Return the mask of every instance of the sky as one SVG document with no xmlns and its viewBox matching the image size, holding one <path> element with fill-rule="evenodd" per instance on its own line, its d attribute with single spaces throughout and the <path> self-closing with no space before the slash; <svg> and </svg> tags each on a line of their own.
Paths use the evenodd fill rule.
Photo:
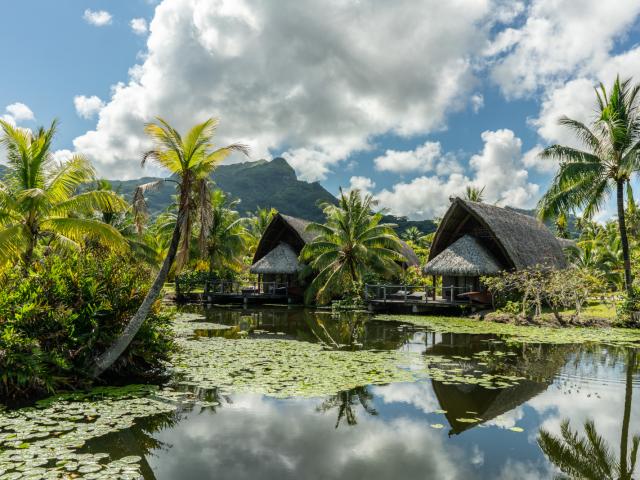
<svg viewBox="0 0 640 480">
<path fill-rule="evenodd" d="M 594 115 L 594 86 L 601 82 L 610 85 L 615 76 L 640 78 L 640 0 L 616 0 L 615 5 L 601 0 L 367 0 L 55 0 L 2 2 L 0 38 L 5 46 L 0 83 L 0 118 L 30 129 L 60 120 L 54 155 L 61 162 L 75 151 L 87 155 L 103 178 L 128 179 L 164 173 L 139 164 L 141 153 L 150 146 L 142 125 L 160 115 L 182 131 L 211 116 L 219 119 L 217 143 L 243 142 L 251 147 L 250 160 L 285 157 L 303 180 L 318 181 L 335 195 L 339 188 L 357 188 L 374 194 L 382 207 L 415 220 L 442 215 L 450 196 L 460 195 L 468 184 L 484 188 L 486 201 L 523 208 L 533 208 L 551 181 L 557 165 L 536 156 L 544 146 L 557 143 L 579 146 L 573 136 L 557 123 L 561 114 L 587 122 Z M 613 213 L 611 206 L 599 214 L 602 220 Z M 237 155 L 228 162 L 246 161 Z"/>
</svg>

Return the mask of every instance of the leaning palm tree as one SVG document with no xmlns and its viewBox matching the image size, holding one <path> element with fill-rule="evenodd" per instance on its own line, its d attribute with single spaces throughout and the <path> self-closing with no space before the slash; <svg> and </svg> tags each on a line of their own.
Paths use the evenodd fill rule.
<svg viewBox="0 0 640 480">
<path fill-rule="evenodd" d="M 78 192 L 81 186 L 94 180 L 95 173 L 89 162 L 82 155 L 76 155 L 62 163 L 56 162 L 52 156 L 51 145 L 56 132 L 56 121 L 47 129 L 41 127 L 34 132 L 14 126 L 0 119 L 1 134 L 0 143 L 6 150 L 8 170 L 0 182 L 0 264 L 10 263 L 17 259 L 21 260 L 26 273 L 34 260 L 37 247 L 41 245 L 60 251 L 78 249 L 88 240 L 97 241 L 105 245 L 117 248 L 127 248 L 124 240 L 118 231 L 109 224 L 87 216 L 98 210 L 110 214 L 127 208 L 124 200 L 114 192 L 101 190 Z"/>
<path fill-rule="evenodd" d="M 243 257 L 247 249 L 248 232 L 244 225 L 246 219 L 240 218 L 238 212 L 232 209 L 240 202 L 236 201 L 228 202 L 226 196 L 222 190 L 216 190 L 212 193 L 211 204 L 211 223 L 207 237 L 207 253 L 209 258 L 210 272 L 229 270 L 237 271 L 241 269 L 243 264 Z"/>
<path fill-rule="evenodd" d="M 640 86 L 631 86 L 630 80 L 621 81 L 617 77 L 609 93 L 602 84 L 596 91 L 598 110 L 597 116 L 591 126 L 566 117 L 560 118 L 560 124 L 572 130 L 583 145 L 584 149 L 555 145 L 546 148 L 540 155 L 545 159 L 554 159 L 560 161 L 560 167 L 549 189 L 538 204 L 539 215 L 544 221 L 575 209 L 583 209 L 583 217 L 589 218 L 603 206 L 614 188 L 616 192 L 618 228 L 622 246 L 625 283 L 628 295 L 632 294 L 632 279 L 628 238 L 625 220 L 625 207 L 624 203 L 625 188 L 632 176 L 640 167 L 640 133 L 639 100 L 638 93 Z"/>
<path fill-rule="evenodd" d="M 93 370 L 93 375 L 97 377 L 112 365 L 126 349 L 142 325 L 165 282 L 171 267 L 176 259 L 180 245 L 189 244 L 192 228 L 192 223 L 199 216 L 198 201 L 206 202 L 205 192 L 210 175 L 215 168 L 233 152 L 248 153 L 248 148 L 240 144 L 233 144 L 216 149 L 212 140 L 217 124 L 217 120 L 209 119 L 191 128 L 183 137 L 162 118 L 157 118 L 157 122 L 145 124 L 145 132 L 154 140 L 155 148 L 144 153 L 142 159 L 142 164 L 151 161 L 170 171 L 174 178 L 168 180 L 177 182 L 178 198 L 177 215 L 166 257 L 143 302 L 122 333 L 110 348 L 97 358 Z M 144 209 L 144 191 L 157 185 L 157 182 L 139 187 L 134 195 L 137 209 Z"/>
<path fill-rule="evenodd" d="M 307 302 L 314 298 L 320 303 L 326 303 L 337 294 L 351 291 L 356 283 L 360 282 L 367 273 L 372 273 L 387 277 L 399 271 L 399 263 L 404 261 L 401 242 L 393 229 L 394 225 L 380 223 L 383 217 L 382 212 L 372 213 L 376 203 L 370 194 L 363 196 L 359 190 L 355 189 L 346 194 L 341 189 L 338 206 L 327 203 L 321 204 L 326 218 L 326 224 L 310 223 L 307 230 L 318 235 L 302 249 L 301 255 L 302 261 L 310 261 L 310 266 L 318 273 L 307 290 Z"/>
</svg>

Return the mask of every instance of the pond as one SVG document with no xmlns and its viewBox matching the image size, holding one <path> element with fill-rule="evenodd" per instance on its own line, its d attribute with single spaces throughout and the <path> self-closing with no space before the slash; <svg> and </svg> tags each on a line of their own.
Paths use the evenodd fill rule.
<svg viewBox="0 0 640 480">
<path fill-rule="evenodd" d="M 389 479 L 501 479 L 552 478 L 570 453 L 550 436 L 560 437 L 564 420 L 583 439 L 585 422 L 589 419 L 614 459 L 631 455 L 633 435 L 640 434 L 640 375 L 635 350 L 640 347 L 640 334 L 623 331 L 568 330 L 559 332 L 429 317 L 372 317 L 364 313 L 335 314 L 289 307 L 268 307 L 243 309 L 191 306 L 182 311 L 176 324 L 181 350 L 172 361 L 173 381 L 161 387 L 141 386 L 98 390 L 86 394 L 50 399 L 36 408 L 0 412 L 0 478 L 28 478 L 128 478 L 163 479 L 253 478 L 268 479 Z M 603 472 L 607 462 L 591 453 L 575 460 L 583 468 Z M 539 445 L 541 431 L 546 443 Z"/>
</svg>

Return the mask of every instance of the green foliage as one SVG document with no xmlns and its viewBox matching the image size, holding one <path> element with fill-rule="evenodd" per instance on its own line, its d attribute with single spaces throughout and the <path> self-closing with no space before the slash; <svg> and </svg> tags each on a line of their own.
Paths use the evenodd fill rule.
<svg viewBox="0 0 640 480">
<path fill-rule="evenodd" d="M 250 234 L 245 226 L 245 222 L 233 208 L 237 205 L 237 201 L 229 202 L 225 194 L 220 190 L 215 190 L 211 197 L 211 219 L 206 241 L 210 272 L 214 273 L 223 278 L 227 277 L 229 273 L 234 274 L 239 272 L 243 267 L 243 258 L 248 251 L 248 247 L 250 240 Z"/>
<path fill-rule="evenodd" d="M 0 292 L 0 337 L 2 341 L 0 349 L 0 396 L 14 397 L 88 383 L 87 369 L 96 353 L 105 349 L 120 333 L 146 294 L 150 272 L 131 257 L 116 255 L 103 251 L 94 251 L 85 253 L 75 253 L 64 257 L 52 255 L 33 265 L 26 277 L 16 269 L 5 272 L 0 280 L 3 286 Z M 168 360 L 173 345 L 168 313 L 161 313 L 157 303 L 149 318 L 128 349 L 114 366 L 113 375 L 131 376 L 140 375 L 157 370 L 161 362 Z"/>
<path fill-rule="evenodd" d="M 108 214 L 123 210 L 126 206 L 124 200 L 114 192 L 106 190 L 96 190 L 77 193 L 80 186 L 94 179 L 94 170 L 84 157 L 77 155 L 62 163 L 55 162 L 51 152 L 57 124 L 53 122 L 49 129 L 40 128 L 34 132 L 16 127 L 0 119 L 0 145 L 6 148 L 8 168 L 0 182 L 0 267 L 21 261 L 26 270 L 36 258 L 37 249 L 67 252 L 80 249 L 89 240 L 122 250 L 127 246 L 120 233 L 112 226 L 91 216 L 93 212 L 100 211 Z"/>
<path fill-rule="evenodd" d="M 617 306 L 617 315 L 620 322 L 625 325 L 636 327 L 640 326 L 640 291 L 634 288 L 631 294 L 625 294 L 624 298 Z"/>
<path fill-rule="evenodd" d="M 559 161 L 560 167 L 550 187 L 538 204 L 539 215 L 544 220 L 564 215 L 577 209 L 582 210 L 584 218 L 589 219 L 600 210 L 615 190 L 617 197 L 618 223 L 623 261 L 621 265 L 624 270 L 626 288 L 630 294 L 632 282 L 628 241 L 625 223 L 625 207 L 624 202 L 625 188 L 640 168 L 640 98 L 638 94 L 640 86 L 632 86 L 630 80 L 621 81 L 617 77 L 609 93 L 601 83 L 597 91 L 597 115 L 590 126 L 563 116 L 559 122 L 574 133 L 582 148 L 558 145 L 552 145 L 541 153 L 541 158 Z"/>
<path fill-rule="evenodd" d="M 300 257 L 304 261 L 310 261 L 310 265 L 318 273 L 305 293 L 308 301 L 314 299 L 320 303 L 325 303 L 351 289 L 353 285 L 362 283 L 366 274 L 371 273 L 386 277 L 399 273 L 399 264 L 404 258 L 401 253 L 402 246 L 391 224 L 381 224 L 382 213 L 371 213 L 376 204 L 371 195 L 363 195 L 357 190 L 353 190 L 347 194 L 341 191 L 338 207 L 332 204 L 323 204 L 326 220 L 325 224 L 313 223 L 308 226 L 308 230 L 317 234 L 316 238 L 304 247 Z"/>
<path fill-rule="evenodd" d="M 568 319 L 561 316 L 561 311 L 572 309 L 571 321 L 579 320 L 584 306 L 592 294 L 601 289 L 600 280 L 587 271 L 573 268 L 564 270 L 552 269 L 542 266 L 536 266 L 512 272 L 503 272 L 498 275 L 482 278 L 483 282 L 494 297 L 494 304 L 504 312 L 516 314 L 515 304 L 519 305 L 519 314 L 524 318 L 532 317 L 537 319 L 541 317 L 544 306 L 549 306 L 557 321 L 565 323 Z"/>
</svg>

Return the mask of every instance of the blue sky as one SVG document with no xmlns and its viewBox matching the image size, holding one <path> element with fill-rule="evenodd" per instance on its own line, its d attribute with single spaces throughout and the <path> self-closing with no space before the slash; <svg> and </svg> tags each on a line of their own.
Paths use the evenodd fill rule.
<svg viewBox="0 0 640 480">
<path fill-rule="evenodd" d="M 159 114 L 182 129 L 211 115 L 220 118 L 219 142 L 243 141 L 252 147 L 251 160 L 284 155 L 304 180 L 319 181 L 335 194 L 340 186 L 367 189 L 396 214 L 425 219 L 441 213 L 449 196 L 460 194 L 466 185 L 486 186 L 487 201 L 531 208 L 547 186 L 556 166 L 537 160 L 539 148 L 555 142 L 576 142 L 556 124 L 561 113 L 588 121 L 593 105 L 592 87 L 597 81 L 611 82 L 616 73 L 640 79 L 639 1 L 621 0 L 614 11 L 598 0 L 457 0 L 449 2 L 414 0 L 354 2 L 225 0 L 33 1 L 5 2 L 0 20 L 0 36 L 6 45 L 20 45 L 5 52 L 0 85 L 0 116 L 26 127 L 49 123 L 55 117 L 61 121 L 55 148 L 61 161 L 75 150 L 90 157 L 102 177 L 131 178 L 163 172 L 138 167 L 139 154 L 148 144 L 141 125 Z"/>
</svg>

